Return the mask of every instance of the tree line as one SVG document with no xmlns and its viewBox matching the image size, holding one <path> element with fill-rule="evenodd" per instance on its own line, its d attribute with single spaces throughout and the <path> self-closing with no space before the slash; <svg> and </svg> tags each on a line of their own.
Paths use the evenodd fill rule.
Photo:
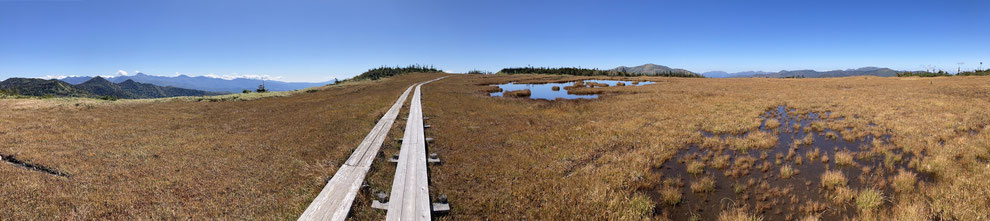
<svg viewBox="0 0 990 221">
<path fill-rule="evenodd" d="M 422 65 L 408 65 L 410 66 L 402 67 L 397 66 L 395 67 L 388 67 L 384 66 L 377 68 L 371 69 L 351 79 L 358 80 L 364 80 L 366 79 L 373 80 L 405 74 L 412 73 L 423 73 L 444 72 L 436 68 L 431 65 L 430 66 Z"/>
<path fill-rule="evenodd" d="M 990 76 L 990 69 L 986 69 L 984 70 L 976 70 L 972 71 L 960 72 L 956 74 L 951 74 L 942 70 L 936 71 L 938 72 L 923 71 L 905 72 L 897 73 L 897 77 L 930 77 L 953 76 Z"/>
</svg>

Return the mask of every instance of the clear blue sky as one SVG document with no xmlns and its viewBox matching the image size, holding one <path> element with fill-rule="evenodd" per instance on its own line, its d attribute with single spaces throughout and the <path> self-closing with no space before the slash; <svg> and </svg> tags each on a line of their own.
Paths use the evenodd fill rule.
<svg viewBox="0 0 990 221">
<path fill-rule="evenodd" d="M 824 70 L 877 66 L 916 71 L 930 64 L 953 72 L 960 61 L 964 69 L 975 69 L 980 61 L 990 63 L 990 1 L 712 1 L 528 1 L 502 0 L 488 1 L 460 0 L 438 1 L 246 1 L 195 0 L 181 1 L 144 0 L 0 0 L 0 79 L 17 76 L 34 77 L 49 75 L 111 75 L 120 70 L 160 75 L 235 75 L 272 75 L 290 81 L 317 81 L 354 76 L 369 68 L 384 65 L 432 64 L 448 71 L 491 70 L 514 66 L 572 66 L 604 68 L 654 63 L 701 72 L 716 70 L 730 71 L 811 69 Z"/>
</svg>

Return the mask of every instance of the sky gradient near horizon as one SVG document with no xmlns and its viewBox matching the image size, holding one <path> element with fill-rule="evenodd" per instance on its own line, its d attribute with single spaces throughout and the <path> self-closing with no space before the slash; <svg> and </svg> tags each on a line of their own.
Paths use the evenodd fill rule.
<svg viewBox="0 0 990 221">
<path fill-rule="evenodd" d="M 165 75 L 267 76 L 284 81 L 321 81 L 350 77 L 377 66 L 424 64 L 459 73 L 475 69 L 495 72 L 504 67 L 532 66 L 606 68 L 654 63 L 698 72 L 717 71 L 772 71 L 801 69 L 830 70 L 874 66 L 905 70 L 922 70 L 929 66 L 954 72 L 958 66 L 972 71 L 985 61 L 984 68 L 990 67 L 990 1 L 683 1 L 525 1 L 521 0 L 363 1 L 148 0 L 136 1 L 96 0 L 0 0 L 0 78 L 82 75 L 115 75 L 118 71 Z"/>
</svg>

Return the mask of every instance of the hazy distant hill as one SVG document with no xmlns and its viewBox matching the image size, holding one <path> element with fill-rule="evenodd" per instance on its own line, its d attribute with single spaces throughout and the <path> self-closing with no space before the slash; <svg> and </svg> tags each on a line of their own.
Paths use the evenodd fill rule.
<svg viewBox="0 0 990 221">
<path fill-rule="evenodd" d="M 96 77 L 76 85 L 57 80 L 32 79 L 26 78 L 10 78 L 0 83 L 0 89 L 12 91 L 19 94 L 34 96 L 44 96 L 48 95 L 64 97 L 101 97 L 106 96 L 126 99 L 149 98 L 157 98 L 181 96 L 193 96 L 216 95 L 221 93 L 203 91 L 171 87 L 163 87 L 150 84 L 138 83 L 132 80 L 126 80 L 121 83 L 114 83 L 101 77 Z"/>
<path fill-rule="evenodd" d="M 862 67 L 864 68 L 841 70 L 835 70 L 822 72 L 811 70 L 779 71 L 781 72 L 766 74 L 758 74 L 750 76 L 752 77 L 767 77 L 771 78 L 794 77 L 817 78 L 842 77 L 853 76 L 874 76 L 889 77 L 896 76 L 898 71 L 887 68 L 869 67 Z"/>
<path fill-rule="evenodd" d="M 711 78 L 724 78 L 745 77 L 749 77 L 753 75 L 762 74 L 769 74 L 773 72 L 755 71 L 749 71 L 743 72 L 729 73 L 722 71 L 712 71 L 710 72 L 705 72 L 700 74 L 704 76 Z"/>
<path fill-rule="evenodd" d="M 714 71 L 702 73 L 703 76 L 714 78 L 728 78 L 751 77 L 776 78 L 793 77 L 818 78 L 840 77 L 853 76 L 875 76 L 888 77 L 895 76 L 899 71 L 893 70 L 888 68 L 868 67 L 862 67 L 864 68 L 826 71 L 822 72 L 811 70 L 798 70 L 790 71 L 784 70 L 777 72 L 749 71 L 745 72 L 729 73 L 721 71 Z"/>
<path fill-rule="evenodd" d="M 630 67 L 622 66 L 612 69 L 612 71 L 624 72 L 640 74 L 649 75 L 653 75 L 659 73 L 687 74 L 696 74 L 692 72 L 684 69 L 680 69 L 672 68 L 666 66 L 649 63 L 650 64 L 639 65 L 641 66 Z"/>
<path fill-rule="evenodd" d="M 224 92 L 237 93 L 246 90 L 256 90 L 263 80 L 242 78 L 230 79 L 226 79 L 207 77 L 202 76 L 194 77 L 183 75 L 172 77 L 150 75 L 141 73 L 138 73 L 132 76 L 118 76 L 107 78 L 110 82 L 120 83 L 131 80 L 141 83 L 153 84 L 160 86 L 166 86 L 216 92 Z M 288 91 L 326 85 L 334 82 L 303 83 L 305 82 L 286 82 L 267 80 L 264 83 L 266 89 L 270 91 Z M 73 84 L 80 84 L 94 78 L 86 76 L 87 77 L 67 77 L 60 80 Z"/>
</svg>

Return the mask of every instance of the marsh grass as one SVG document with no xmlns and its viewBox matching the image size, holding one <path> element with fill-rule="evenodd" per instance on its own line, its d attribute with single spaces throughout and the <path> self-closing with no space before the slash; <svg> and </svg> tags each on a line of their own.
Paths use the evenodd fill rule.
<svg viewBox="0 0 990 221">
<path fill-rule="evenodd" d="M 706 193 L 714 191 L 715 187 L 715 182 L 713 178 L 709 177 L 705 176 L 707 177 L 702 177 L 697 180 L 690 185 L 690 188 L 693 192 L 698 193 Z"/>
<path fill-rule="evenodd" d="M 822 174 L 821 179 L 821 183 L 823 188 L 828 189 L 833 189 L 840 186 L 845 186 L 848 182 L 846 178 L 841 171 L 830 170 Z"/>
<path fill-rule="evenodd" d="M 528 89 L 522 89 L 524 90 L 520 90 L 510 91 L 504 92 L 503 96 L 508 97 L 527 97 L 531 96 L 531 91 Z"/>
<path fill-rule="evenodd" d="M 913 191 L 915 187 L 916 181 L 916 174 L 905 170 L 901 169 L 896 176 L 894 176 L 891 184 L 895 191 L 902 193 L 908 193 Z"/>
<path fill-rule="evenodd" d="M 728 167 L 731 161 L 731 156 L 729 155 L 717 155 L 719 156 L 715 156 L 711 162 L 711 167 L 717 169 L 721 170 L 724 169 Z"/>
<path fill-rule="evenodd" d="M 793 176 L 797 171 L 797 170 L 788 165 L 785 165 L 780 168 L 780 172 L 781 178 L 786 179 L 787 179 Z"/>
<path fill-rule="evenodd" d="M 704 172 L 705 164 L 702 162 L 698 160 L 692 160 L 687 163 L 687 172 L 691 174 L 698 175 L 703 173 Z"/>
<path fill-rule="evenodd" d="M 870 212 L 875 210 L 882 206 L 884 202 L 885 198 L 880 190 L 869 188 L 860 190 L 855 200 L 857 208 L 858 208 L 862 211 Z"/>
<path fill-rule="evenodd" d="M 771 130 L 779 128 L 781 126 L 781 122 L 777 119 L 775 118 L 771 118 L 766 120 L 765 125 L 766 129 Z"/>
<path fill-rule="evenodd" d="M 381 115 L 409 85 L 441 76 L 435 73 L 405 76 L 373 82 L 352 82 L 319 88 L 314 92 L 256 93 L 208 97 L 201 101 L 199 97 L 136 100 L 94 101 L 90 99 L 12 100 L 0 99 L 0 106 L 16 108 L 0 110 L 0 143 L 7 144 L 0 149 L 0 153 L 67 172 L 71 178 L 60 178 L 0 162 L 0 175 L 4 180 L 0 190 L 5 196 L 0 198 L 0 219 L 25 220 L 140 220 L 149 219 L 182 220 L 243 219 L 277 220 L 297 218 L 323 187 L 326 182 L 371 129 Z M 29 102 L 27 106 L 4 106 L 8 102 Z M 205 102 L 214 98 L 219 102 Z"/>
<path fill-rule="evenodd" d="M 763 219 L 761 216 L 750 214 L 743 208 L 738 208 L 736 209 L 731 209 L 720 212 L 722 213 L 718 217 L 717 221 L 762 221 Z"/>
<path fill-rule="evenodd" d="M 841 205 L 848 203 L 855 198 L 856 192 L 848 187 L 843 185 L 844 186 L 837 186 L 831 193 L 830 199 L 836 204 Z"/>
<path fill-rule="evenodd" d="M 698 131 L 730 136 L 758 130 L 765 110 L 783 105 L 806 112 L 831 113 L 822 127 L 849 136 L 841 139 L 862 139 L 866 136 L 890 135 L 889 143 L 913 154 L 912 165 L 935 178 L 931 184 L 919 185 L 910 196 L 924 195 L 923 201 L 943 216 L 963 220 L 978 220 L 990 211 L 978 193 L 986 193 L 990 173 L 975 169 L 982 165 L 978 158 L 988 137 L 982 132 L 975 135 L 956 132 L 958 128 L 984 128 L 988 119 L 982 107 L 989 106 L 987 84 L 990 78 L 970 77 L 934 80 L 934 84 L 904 79 L 870 77 L 790 80 L 772 79 L 692 79 L 639 77 L 626 80 L 654 81 L 658 84 L 633 87 L 580 88 L 600 95 L 598 99 L 587 101 L 533 101 L 522 99 L 494 99 L 477 93 L 479 83 L 505 83 L 513 81 L 571 81 L 582 77 L 530 75 L 506 76 L 456 76 L 424 86 L 424 111 L 444 116 L 431 121 L 438 142 L 432 148 L 446 158 L 444 166 L 430 168 L 431 191 L 435 189 L 448 195 L 456 209 L 438 220 L 468 220 L 483 217 L 490 219 L 564 220 L 593 219 L 597 220 L 688 219 L 676 214 L 687 200 L 671 207 L 658 200 L 654 209 L 669 212 L 642 216 L 641 203 L 630 202 L 639 192 L 629 184 L 638 182 L 685 148 L 694 145 L 702 146 L 703 151 L 733 150 L 737 148 L 722 140 L 707 138 Z M 829 209 L 825 213 L 841 217 L 855 219 L 858 214 Z M 737 167 L 738 157 L 734 157 L 726 173 L 747 173 Z M 819 165 L 823 157 L 805 158 L 803 166 Z M 717 213 L 698 215 L 701 219 L 716 219 Z M 786 124 L 775 130 L 790 131 L 794 125 Z M 826 147 L 819 147 L 828 163 Z M 683 200 L 697 195 L 685 194 Z M 755 205 L 750 204 L 749 211 L 755 211 Z M 749 193 L 763 190 L 754 187 Z M 816 180 L 808 186 L 818 187 Z"/>
<path fill-rule="evenodd" d="M 821 154 L 818 148 L 814 148 L 806 153 L 806 157 L 807 157 L 809 161 L 813 161 L 818 159 L 819 158 Z"/>
<path fill-rule="evenodd" d="M 846 151 L 836 151 L 834 155 L 835 164 L 839 166 L 855 167 L 856 163 L 854 159 L 854 154 Z"/>
<path fill-rule="evenodd" d="M 661 188 L 660 194 L 662 201 L 668 205 L 675 205 L 679 203 L 681 201 L 682 195 L 682 194 L 679 187 L 666 185 Z"/>
</svg>

